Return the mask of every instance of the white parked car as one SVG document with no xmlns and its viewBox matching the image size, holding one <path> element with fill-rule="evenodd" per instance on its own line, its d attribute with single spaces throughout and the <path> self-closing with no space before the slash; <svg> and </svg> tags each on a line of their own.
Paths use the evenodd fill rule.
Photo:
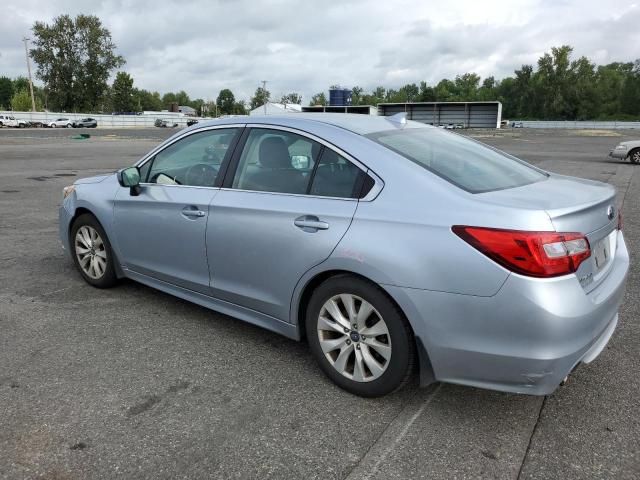
<svg viewBox="0 0 640 480">
<path fill-rule="evenodd" d="M 52 128 L 61 127 L 72 128 L 73 126 L 73 121 L 67 118 L 59 118 L 55 120 L 48 123 L 47 122 L 47 126 Z"/>
<path fill-rule="evenodd" d="M 5 126 L 10 127 L 23 128 L 27 126 L 27 122 L 21 119 L 17 119 L 13 116 L 7 115 L 0 115 L 0 127 Z"/>
<path fill-rule="evenodd" d="M 633 141 L 628 141 L 619 143 L 615 148 L 610 151 L 609 156 L 613 158 L 625 159 L 629 159 L 631 163 L 640 164 L 640 140 Z"/>
</svg>

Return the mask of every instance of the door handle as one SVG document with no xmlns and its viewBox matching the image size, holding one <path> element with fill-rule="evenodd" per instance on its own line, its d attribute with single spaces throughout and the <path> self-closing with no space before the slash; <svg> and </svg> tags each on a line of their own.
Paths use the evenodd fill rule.
<svg viewBox="0 0 640 480">
<path fill-rule="evenodd" d="M 320 220 L 318 217 L 310 215 L 307 215 L 296 218 L 294 221 L 294 225 L 304 231 L 309 232 L 314 232 L 318 230 L 326 230 L 329 228 L 329 224 L 325 222 Z"/>
<path fill-rule="evenodd" d="M 197 209 L 193 209 L 188 207 L 185 207 L 182 211 L 182 215 L 186 216 L 187 217 L 196 218 L 203 217 L 207 214 L 205 212 Z"/>
</svg>

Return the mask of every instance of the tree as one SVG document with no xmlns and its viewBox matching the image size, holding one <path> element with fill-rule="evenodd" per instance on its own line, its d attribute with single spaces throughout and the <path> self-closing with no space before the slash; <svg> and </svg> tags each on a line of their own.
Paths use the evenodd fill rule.
<svg viewBox="0 0 640 480">
<path fill-rule="evenodd" d="M 233 111 L 233 114 L 240 115 L 245 115 L 249 112 L 247 112 L 247 108 L 245 100 L 242 100 L 235 103 Z"/>
<path fill-rule="evenodd" d="M 127 72 L 118 72 L 112 86 L 113 104 L 113 110 L 117 112 L 132 112 L 135 110 L 133 94 L 133 79 Z"/>
<path fill-rule="evenodd" d="M 250 101 L 250 106 L 251 110 L 252 110 L 269 102 L 270 98 L 270 92 L 262 87 L 258 87 L 254 95 Z"/>
<path fill-rule="evenodd" d="M 313 95 L 310 101 L 309 105 L 312 106 L 319 105 L 326 106 L 327 104 L 327 100 L 325 95 L 324 92 L 320 92 L 314 95 Z"/>
<path fill-rule="evenodd" d="M 124 58 L 115 53 L 116 46 L 112 40 L 109 30 L 103 27 L 97 16 L 78 15 L 75 19 L 66 14 L 55 18 L 51 24 L 36 22 L 32 28 L 34 36 L 34 48 L 30 50 L 30 54 L 37 66 L 36 76 L 44 81 L 48 94 L 48 100 L 51 108 L 62 110 L 72 110 L 76 109 L 89 110 L 95 109 L 100 104 L 107 86 L 107 81 L 112 71 L 124 64 Z"/>
<path fill-rule="evenodd" d="M 280 102 L 280 103 L 285 104 L 296 104 L 300 105 L 302 102 L 302 96 L 297 93 L 293 92 L 282 96 Z"/>
<path fill-rule="evenodd" d="M 11 100 L 11 109 L 15 111 L 31 111 L 32 107 L 31 97 L 29 91 L 25 90 L 18 91 L 14 94 Z M 41 111 L 42 106 L 38 99 L 36 99 L 36 109 Z"/>
<path fill-rule="evenodd" d="M 233 92 L 229 89 L 224 89 L 219 92 L 216 102 L 218 110 L 218 114 L 230 115 L 234 113 L 236 105 L 236 101 Z"/>
<path fill-rule="evenodd" d="M 361 97 L 364 89 L 358 86 L 354 86 L 352 89 L 352 105 L 361 105 L 362 98 Z"/>
<path fill-rule="evenodd" d="M 159 111 L 163 109 L 163 104 L 160 95 L 157 91 L 155 92 L 151 92 L 144 89 L 138 89 L 134 87 L 132 93 L 133 100 L 133 104 L 137 111 Z"/>
<path fill-rule="evenodd" d="M 8 109 L 12 101 L 12 98 L 14 94 L 14 88 L 12 80 L 6 76 L 2 76 L 0 79 L 0 109 Z"/>
</svg>

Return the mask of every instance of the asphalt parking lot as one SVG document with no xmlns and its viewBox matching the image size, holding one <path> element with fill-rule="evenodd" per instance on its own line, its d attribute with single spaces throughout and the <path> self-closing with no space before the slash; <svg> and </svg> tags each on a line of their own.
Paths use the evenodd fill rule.
<svg viewBox="0 0 640 480">
<path fill-rule="evenodd" d="M 551 171 L 604 181 L 617 186 L 625 222 L 625 234 L 633 263 L 618 328 L 607 348 L 594 363 L 580 367 L 567 384 L 548 397 L 519 396 L 443 384 L 419 390 L 414 385 L 382 399 L 361 399 L 339 390 L 321 373 L 304 345 L 129 281 L 111 290 L 97 290 L 87 285 L 62 253 L 57 237 L 57 213 L 62 187 L 79 178 L 129 165 L 176 130 L 90 130 L 89 140 L 71 140 L 78 130 L 0 130 L 0 478 L 84 479 L 91 478 L 198 478 L 353 479 L 436 478 L 575 479 L 598 478 L 635 479 L 640 478 L 640 167 L 607 158 L 608 151 L 621 140 L 640 137 L 640 133 L 515 130 L 500 132 L 470 132 L 474 136 Z"/>
</svg>

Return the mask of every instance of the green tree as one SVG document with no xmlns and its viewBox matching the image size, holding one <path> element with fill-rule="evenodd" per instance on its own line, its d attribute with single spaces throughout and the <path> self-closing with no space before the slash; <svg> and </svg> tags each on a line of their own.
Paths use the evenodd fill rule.
<svg viewBox="0 0 640 480">
<path fill-rule="evenodd" d="M 30 50 L 30 54 L 37 66 L 36 75 L 44 82 L 48 92 L 48 101 L 50 108 L 62 110 L 92 110 L 99 106 L 107 86 L 108 79 L 112 71 L 124 64 L 124 58 L 115 53 L 116 46 L 112 40 L 109 30 L 103 27 L 101 22 L 97 16 L 78 15 L 74 19 L 67 14 L 55 18 L 51 24 L 36 22 L 32 28 L 34 36 L 33 44 L 34 48 Z"/>
<path fill-rule="evenodd" d="M 218 110 L 218 114 L 229 115 L 235 113 L 236 102 L 235 97 L 233 93 L 230 89 L 222 89 L 219 93 L 216 102 Z"/>
<path fill-rule="evenodd" d="M 132 91 L 133 103 L 136 111 L 159 111 L 163 109 L 163 104 L 159 92 L 151 92 L 144 89 L 138 89 L 134 87 Z"/>
<path fill-rule="evenodd" d="M 258 87 L 254 95 L 250 101 L 250 106 L 251 110 L 263 105 L 268 102 L 269 102 L 270 98 L 270 92 L 262 87 Z"/>
<path fill-rule="evenodd" d="M 247 106 L 245 100 L 241 100 L 237 102 L 234 104 L 233 114 L 240 115 L 245 115 L 248 113 L 247 110 Z"/>
<path fill-rule="evenodd" d="M 418 101 L 425 102 L 432 102 L 436 100 L 436 97 L 434 88 L 428 85 L 426 81 L 421 81 L 420 84 L 418 97 Z"/>
<path fill-rule="evenodd" d="M 465 74 L 456 76 L 454 81 L 455 87 L 455 100 L 460 101 L 473 101 L 477 100 L 479 84 L 480 84 L 480 76 L 475 73 L 465 73 Z"/>
<path fill-rule="evenodd" d="M 314 95 L 313 95 L 310 101 L 309 105 L 312 106 L 319 105 L 326 106 L 327 104 L 328 103 L 324 92 L 320 92 Z"/>
<path fill-rule="evenodd" d="M 113 110 L 117 112 L 132 112 L 136 109 L 134 104 L 133 91 L 133 79 L 127 72 L 118 72 L 112 86 L 113 106 Z"/>
<path fill-rule="evenodd" d="M 634 64 L 633 69 L 626 78 L 624 84 L 620 97 L 621 107 L 621 112 L 630 116 L 636 119 L 640 116 L 640 60 L 636 60 Z"/>
<path fill-rule="evenodd" d="M 9 78 L 3 75 L 0 79 L 0 109 L 8 109 L 11 103 L 14 94 L 14 90 L 13 81 Z"/>
<path fill-rule="evenodd" d="M 362 101 L 361 95 L 362 97 L 363 90 L 362 88 L 358 86 L 354 86 L 352 89 L 352 105 L 362 105 L 361 101 Z"/>
<path fill-rule="evenodd" d="M 31 111 L 32 107 L 32 103 L 31 98 L 29 91 L 25 90 L 21 90 L 16 92 L 13 96 L 11 100 L 11 109 L 15 111 Z M 42 105 L 40 101 L 36 97 L 36 110 L 42 110 Z"/>
<path fill-rule="evenodd" d="M 300 105 L 302 102 L 302 96 L 297 93 L 293 92 L 282 96 L 280 102 L 280 103 L 285 104 L 296 104 Z"/>
</svg>

